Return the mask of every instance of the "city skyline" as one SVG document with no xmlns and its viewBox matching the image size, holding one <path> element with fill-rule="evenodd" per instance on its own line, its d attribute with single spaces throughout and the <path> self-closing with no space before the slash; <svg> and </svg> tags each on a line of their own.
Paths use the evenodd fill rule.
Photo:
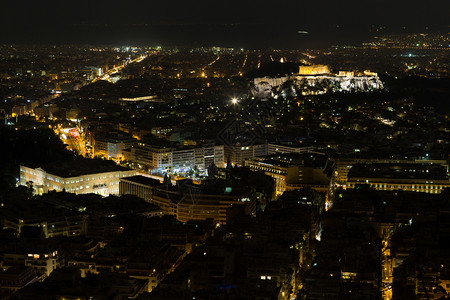
<svg viewBox="0 0 450 300">
<path fill-rule="evenodd" d="M 19 1 L 4 3 L 0 16 L 0 298 L 7 300 L 90 299 L 189 300 L 327 300 L 331 299 L 404 300 L 450 300 L 450 62 L 449 1 L 412 2 L 312 1 L 251 2 L 163 1 Z"/>
</svg>

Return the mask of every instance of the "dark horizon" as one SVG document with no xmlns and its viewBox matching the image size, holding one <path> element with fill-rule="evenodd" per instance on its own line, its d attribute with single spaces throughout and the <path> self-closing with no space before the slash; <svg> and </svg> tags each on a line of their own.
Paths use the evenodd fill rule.
<svg viewBox="0 0 450 300">
<path fill-rule="evenodd" d="M 380 1 L 376 3 L 363 4 L 357 1 L 346 1 L 345 5 L 337 2 L 325 3 L 318 3 L 291 1 L 280 3 L 230 1 L 213 3 L 202 0 L 193 2 L 179 1 L 175 0 L 155 3 L 134 1 L 129 1 L 125 4 L 119 1 L 95 1 L 59 2 L 51 0 L 29 3 L 25 0 L 20 0 L 4 4 L 0 13 L 0 43 L 45 44 L 120 44 L 178 46 L 213 46 L 253 48 L 279 48 L 290 49 L 328 46 L 336 42 L 354 44 L 379 33 L 375 29 L 385 26 L 384 33 L 401 32 L 432 32 L 449 33 L 448 13 L 450 9 L 450 1 L 434 1 L 434 5 L 417 4 L 412 1 L 405 3 Z M 296 31 L 309 31 L 306 35 Z"/>
<path fill-rule="evenodd" d="M 375 36 L 390 34 L 429 33 L 445 33 L 446 26 L 389 27 L 381 25 L 371 25 L 356 27 L 349 25 L 332 25 L 306 26 L 291 24 L 239 23 L 219 24 L 208 24 L 204 23 L 192 24 L 129 24 L 125 25 L 91 24 L 75 24 L 57 28 L 49 26 L 31 27 L 24 29 L 21 34 L 2 33 L 0 43 L 7 44 L 35 44 L 39 45 L 68 44 L 117 45 L 148 46 L 208 47 L 213 46 L 253 49 L 305 49 L 324 48 L 334 45 L 350 45 L 357 46 Z M 307 34 L 297 32 L 306 30 Z"/>
</svg>

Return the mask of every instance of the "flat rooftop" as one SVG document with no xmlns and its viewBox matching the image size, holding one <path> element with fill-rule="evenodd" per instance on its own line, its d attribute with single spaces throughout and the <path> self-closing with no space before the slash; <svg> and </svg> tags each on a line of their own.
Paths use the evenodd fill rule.
<svg viewBox="0 0 450 300">
<path fill-rule="evenodd" d="M 309 148 L 313 146 L 308 144 L 305 143 L 305 144 L 297 142 L 271 142 L 267 144 L 270 146 L 271 145 L 277 147 L 275 146 L 285 147 L 289 147 L 299 149 L 305 148 Z"/>
<path fill-rule="evenodd" d="M 373 178 L 400 179 L 413 179 L 444 180 L 448 180 L 445 167 L 440 165 L 422 164 L 393 164 L 374 163 L 370 164 L 357 164 L 351 168 L 348 174 L 348 177 Z"/>
<path fill-rule="evenodd" d="M 149 186 L 157 186 L 161 185 L 161 182 L 159 180 L 155 179 L 140 175 L 137 175 L 135 176 L 123 178 L 120 180 L 128 181 L 132 182 Z"/>
<path fill-rule="evenodd" d="M 131 169 L 117 165 L 114 161 L 109 160 L 95 159 L 81 158 L 77 158 L 72 160 L 54 163 L 50 163 L 32 166 L 29 167 L 37 168 L 40 167 L 48 173 L 61 177 L 67 178 L 68 177 L 75 177 L 83 175 L 120 171 L 127 171 L 131 170 Z"/>
</svg>

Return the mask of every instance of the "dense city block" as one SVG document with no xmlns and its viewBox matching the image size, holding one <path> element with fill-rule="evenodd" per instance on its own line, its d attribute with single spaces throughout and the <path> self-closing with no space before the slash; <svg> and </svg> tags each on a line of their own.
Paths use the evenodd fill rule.
<svg viewBox="0 0 450 300">
<path fill-rule="evenodd" d="M 371 37 L 356 45 L 339 44 L 324 48 L 295 50 L 251 49 L 212 46 L 206 47 L 82 45 L 36 45 L 6 44 L 0 46 L 0 299 L 279 299 L 325 299 L 450 299 L 450 38 L 448 33 L 417 33 L 383 34 L 379 27 Z"/>
</svg>

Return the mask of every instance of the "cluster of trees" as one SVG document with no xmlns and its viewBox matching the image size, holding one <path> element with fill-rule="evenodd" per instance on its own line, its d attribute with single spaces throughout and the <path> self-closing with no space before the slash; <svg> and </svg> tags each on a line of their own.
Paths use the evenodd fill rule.
<svg viewBox="0 0 450 300">
<path fill-rule="evenodd" d="M 4 192 L 11 188 L 15 187 L 19 173 L 19 164 L 26 164 L 35 165 L 37 164 L 62 161 L 74 158 L 74 154 L 66 149 L 66 147 L 51 129 L 14 130 L 14 128 L 0 125 L 0 193 Z"/>
</svg>

